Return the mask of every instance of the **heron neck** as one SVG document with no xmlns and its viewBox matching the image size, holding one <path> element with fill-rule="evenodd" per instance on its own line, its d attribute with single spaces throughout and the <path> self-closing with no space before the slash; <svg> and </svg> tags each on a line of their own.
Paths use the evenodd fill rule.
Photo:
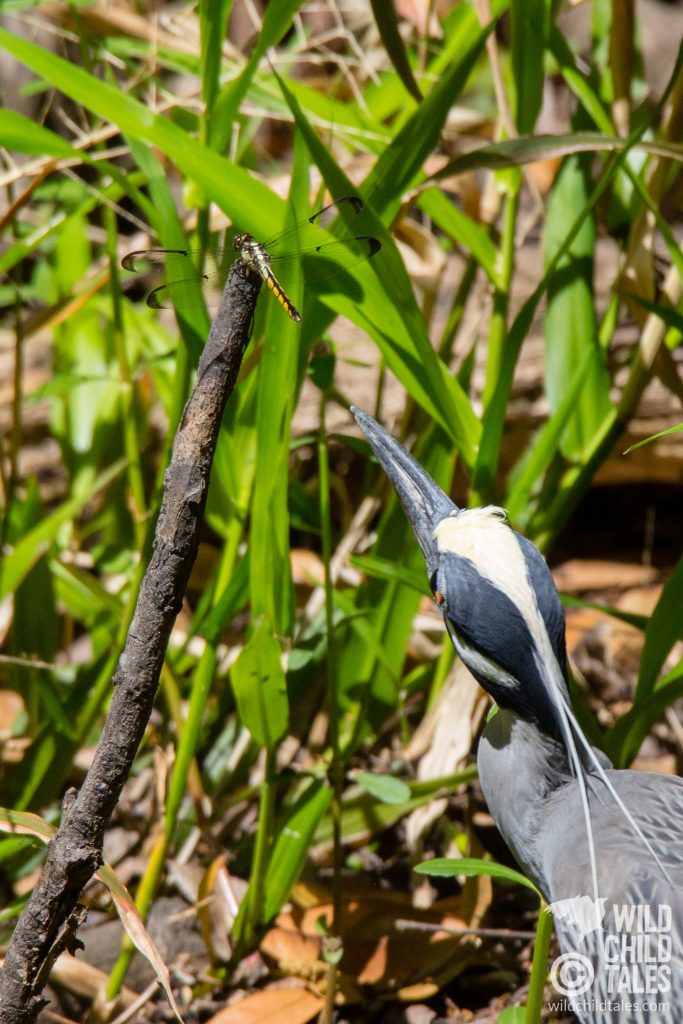
<svg viewBox="0 0 683 1024">
<path fill-rule="evenodd" d="M 479 744 L 478 757 L 479 776 L 486 802 L 500 832 L 516 858 L 533 880 L 543 888 L 542 861 L 536 853 L 535 837 L 541 834 L 548 800 L 573 779 L 564 743 L 546 734 L 536 723 L 521 718 L 514 711 L 499 708 L 486 724 Z"/>
</svg>

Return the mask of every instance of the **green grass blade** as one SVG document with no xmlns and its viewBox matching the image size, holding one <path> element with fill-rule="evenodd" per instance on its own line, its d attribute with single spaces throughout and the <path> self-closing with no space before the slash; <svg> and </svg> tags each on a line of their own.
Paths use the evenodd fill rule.
<svg viewBox="0 0 683 1024">
<path fill-rule="evenodd" d="M 392 826 L 415 809 L 433 800 L 436 794 L 446 791 L 451 792 L 457 786 L 466 784 L 474 780 L 477 774 L 475 765 L 453 775 L 424 782 L 410 784 L 410 798 L 399 804 L 383 803 L 367 793 L 346 798 L 343 803 L 342 816 L 342 833 L 345 841 L 352 841 L 371 836 Z M 320 822 L 315 832 L 314 843 L 320 844 L 331 842 L 333 834 L 333 826 L 331 816 L 327 814 Z"/>
<path fill-rule="evenodd" d="M 630 292 L 629 296 L 633 301 L 640 305 L 649 312 L 662 319 L 667 326 L 677 331 L 683 336 L 683 314 L 670 307 L 664 306 L 660 303 L 652 301 Z"/>
<path fill-rule="evenodd" d="M 372 10 L 383 45 L 401 81 L 410 95 L 420 104 L 422 95 L 413 74 L 403 40 L 399 30 L 394 0 L 371 0 Z"/>
<path fill-rule="evenodd" d="M 0 134 L 5 148 L 11 151 L 44 157 L 49 156 L 64 158 L 74 158 L 87 161 L 87 155 L 47 128 L 26 117 L 18 112 L 7 109 L 0 109 Z"/>
<path fill-rule="evenodd" d="M 205 116 L 210 125 L 214 105 L 219 89 L 219 77 L 222 60 L 222 47 L 225 39 L 228 20 L 234 0 L 200 0 L 199 6 L 201 51 L 200 58 L 200 74 L 202 89 L 202 97 L 205 107 Z M 211 139 L 210 127 L 206 134 L 207 142 Z"/>
<path fill-rule="evenodd" d="M 544 81 L 544 62 L 546 23 L 549 12 L 546 0 L 512 0 L 510 11 L 510 34 L 512 74 L 515 87 L 515 122 L 517 130 L 520 134 L 532 132 L 541 109 Z"/>
<path fill-rule="evenodd" d="M 395 581 L 410 587 L 418 593 L 424 596 L 431 596 L 431 592 L 424 572 L 410 570 L 405 565 L 389 559 L 372 556 L 358 556 L 351 556 L 350 563 L 368 576 L 387 581 Z"/>
<path fill-rule="evenodd" d="M 398 804 L 403 803 L 411 797 L 410 787 L 402 780 L 394 776 L 369 772 L 363 772 L 356 776 L 354 781 L 379 802 L 387 804 Z"/>
<path fill-rule="evenodd" d="M 592 353 L 592 359 L 560 443 L 563 454 L 569 461 L 579 458 L 611 405 L 609 394 L 610 379 L 603 364 L 598 344 L 593 285 L 593 254 L 596 242 L 596 231 L 593 215 L 585 217 L 568 251 L 556 264 L 548 282 L 547 310 L 544 323 L 546 360 L 545 384 L 552 414 L 561 406 L 576 366 L 583 363 L 586 350 Z M 571 157 L 565 161 L 555 180 L 547 210 L 544 240 L 544 254 L 546 265 L 550 264 L 572 228 L 575 218 L 588 201 L 590 168 L 584 157 Z"/>
<path fill-rule="evenodd" d="M 393 216 L 405 191 L 411 187 L 422 177 L 424 160 L 435 150 L 448 114 L 464 87 L 482 52 L 493 24 L 470 35 L 469 43 L 451 64 L 433 90 L 423 101 L 379 158 L 365 181 L 364 192 L 371 200 L 373 207 L 380 216 Z"/>
<path fill-rule="evenodd" d="M 595 357 L 593 350 L 585 347 L 578 366 L 571 374 L 563 395 L 556 409 L 546 422 L 513 472 L 511 488 L 504 502 L 511 521 L 520 529 L 527 524 L 532 513 L 532 494 L 539 485 L 545 473 L 559 450 L 560 441 L 571 417 L 588 375 L 594 365 Z"/>
<path fill-rule="evenodd" d="M 474 858 L 453 859 L 449 858 L 436 858 L 418 865 L 413 869 L 417 873 L 431 876 L 446 877 L 453 877 L 462 876 L 471 877 L 486 876 L 519 884 L 538 893 L 536 886 L 524 875 L 513 869 L 495 862 Z"/>
<path fill-rule="evenodd" d="M 280 647 L 265 621 L 258 627 L 232 667 L 230 675 L 240 718 L 256 742 L 267 750 L 272 751 L 280 739 L 285 735 L 288 725 L 289 712 L 285 674 L 282 667 Z"/>
<path fill-rule="evenodd" d="M 260 63 L 269 48 L 276 46 L 291 28 L 293 18 L 304 0 L 280 0 L 267 6 L 255 44 L 247 63 L 239 75 L 224 86 L 216 102 L 210 139 L 215 149 L 223 151 L 228 140 L 241 103 L 249 90 Z"/>
<path fill-rule="evenodd" d="M 680 144 L 642 139 L 631 141 L 599 132 L 582 131 L 557 135 L 546 135 L 522 136 L 486 145 L 453 159 L 432 176 L 433 180 L 439 180 L 479 169 L 499 170 L 543 160 L 559 158 L 585 152 L 619 153 L 628 148 L 633 148 L 679 161 L 683 161 L 683 148 Z"/>
<path fill-rule="evenodd" d="M 645 641 L 635 695 L 636 702 L 648 697 L 657 687 L 657 678 L 665 661 L 674 645 L 683 635 L 683 623 L 681 619 L 681 608 L 683 608 L 683 557 L 676 565 L 663 590 L 646 628 Z"/>
<path fill-rule="evenodd" d="M 636 702 L 604 735 L 604 748 L 617 768 L 629 765 L 638 752 L 643 741 L 656 721 L 660 719 L 665 710 L 683 695 L 683 663 L 679 663 L 673 670 L 660 680 L 656 689 L 647 697 Z"/>
<path fill-rule="evenodd" d="M 552 916 L 543 900 L 538 920 L 534 949 L 529 987 L 529 995 L 523 1024 L 541 1024 L 543 1007 L 545 1002 L 545 987 L 548 971 L 548 959 L 553 932 L 554 922 Z"/>
<path fill-rule="evenodd" d="M 281 824 L 272 851 L 265 879 L 264 920 L 269 920 L 277 913 L 287 899 L 306 862 L 317 826 L 329 807 L 333 791 L 324 781 L 314 780 L 298 800 L 291 812 Z"/>
</svg>

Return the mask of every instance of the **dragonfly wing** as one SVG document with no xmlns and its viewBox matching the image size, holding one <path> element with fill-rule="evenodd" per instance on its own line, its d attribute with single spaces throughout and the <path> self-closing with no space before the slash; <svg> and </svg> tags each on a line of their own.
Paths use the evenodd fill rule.
<svg viewBox="0 0 683 1024">
<path fill-rule="evenodd" d="M 363 211 L 363 201 L 357 196 L 345 196 L 331 203 L 307 219 L 285 230 L 264 243 L 276 274 L 282 270 L 287 279 L 282 282 L 283 286 L 301 277 L 308 283 L 324 280 L 342 272 L 370 257 L 382 247 L 378 239 L 361 235 L 340 240 L 326 241 L 324 232 L 336 222 L 343 223 Z M 233 250 L 218 250 L 213 259 L 220 269 L 201 274 L 202 254 L 188 250 L 150 249 L 132 252 L 123 257 L 122 266 L 132 272 L 164 274 L 165 282 L 152 290 L 147 297 L 147 304 L 153 308 L 188 308 L 202 305 L 201 291 L 221 289 L 227 277 L 229 265 L 235 257 Z M 217 305 L 217 296 L 208 296 L 209 308 Z"/>
<path fill-rule="evenodd" d="M 324 229 L 329 228 L 338 217 L 343 217 L 345 220 L 353 216 L 357 216 L 363 210 L 364 206 L 362 199 L 360 197 L 351 195 L 343 197 L 331 203 L 319 211 L 309 218 L 308 222 L 316 225 Z"/>
<path fill-rule="evenodd" d="M 221 290 L 226 279 L 229 266 L 223 265 L 209 273 L 201 274 L 199 268 L 202 257 L 199 252 L 190 250 L 149 249 L 132 252 L 123 257 L 122 266 L 127 270 L 140 273 L 151 273 L 164 276 L 165 283 L 154 288 L 146 297 L 146 304 L 154 309 L 167 308 L 186 309 L 202 307 L 205 300 L 210 309 L 217 306 Z M 227 250 L 219 250 L 213 259 L 214 264 L 225 264 L 226 257 L 230 262 L 234 257 L 233 253 L 227 254 Z"/>
<path fill-rule="evenodd" d="M 192 253 L 186 250 L 150 249 L 130 252 L 121 259 L 121 266 L 128 271 L 141 273 L 154 272 L 166 272 L 169 267 L 184 267 L 185 271 L 193 264 Z"/>
<path fill-rule="evenodd" d="M 322 240 L 320 230 L 328 230 L 337 219 L 341 225 L 351 217 L 357 216 L 362 210 L 364 205 L 359 196 L 346 196 L 331 203 L 308 218 L 288 228 L 269 238 L 263 245 L 269 252 L 301 250 Z"/>
<path fill-rule="evenodd" d="M 145 301 L 150 308 L 157 309 L 171 308 L 184 309 L 201 307 L 204 301 L 202 297 L 203 292 L 208 283 L 208 276 L 194 276 L 188 278 L 175 280 L 154 288 L 147 296 Z"/>
<path fill-rule="evenodd" d="M 358 236 L 312 246 L 292 255 L 271 257 L 271 265 L 276 274 L 282 274 L 283 284 L 301 278 L 307 285 L 326 280 L 346 271 L 371 257 L 381 249 L 381 243 L 377 238 L 370 236 Z"/>
</svg>

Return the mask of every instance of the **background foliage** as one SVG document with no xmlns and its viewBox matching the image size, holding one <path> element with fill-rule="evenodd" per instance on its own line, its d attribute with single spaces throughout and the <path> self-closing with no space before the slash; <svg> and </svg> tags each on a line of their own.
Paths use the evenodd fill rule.
<svg viewBox="0 0 683 1024">
<path fill-rule="evenodd" d="M 149 814 L 136 814 L 132 796 L 121 813 L 146 859 L 136 898 L 144 915 L 183 852 L 202 868 L 201 892 L 212 892 L 228 851 L 230 876 L 249 883 L 229 923 L 230 949 L 219 948 L 210 924 L 202 920 L 220 998 L 230 968 L 257 944 L 302 877 L 329 885 L 328 928 L 315 959 L 351 1006 L 365 999 L 339 981 L 355 973 L 334 951 L 355 886 L 374 861 L 411 863 L 398 823 L 474 774 L 460 762 L 438 777 L 417 779 L 406 750 L 450 679 L 452 652 L 429 658 L 414 632 L 427 588 L 419 553 L 401 513 L 345 413 L 350 399 L 391 425 L 438 482 L 464 502 L 504 504 L 514 524 L 548 552 L 609 459 L 633 435 L 641 398 L 655 376 L 672 399 L 680 399 L 681 253 L 677 242 L 683 89 L 679 56 L 649 81 L 631 3 L 584 3 L 584 32 L 549 0 L 399 5 L 281 2 L 256 10 L 229 0 L 171 7 L 17 3 L 4 7 L 5 104 L 0 113 L 6 204 L 2 219 L 3 357 L 13 376 L 3 392 L 1 622 L 5 653 L 0 669 L 7 721 L 3 752 L 3 804 L 55 820 L 65 786 L 77 783 L 88 748 L 96 742 L 158 511 L 162 473 L 210 319 L 203 303 L 161 317 L 142 303 L 147 285 L 119 267 L 125 251 L 156 245 L 212 252 L 234 228 L 264 239 L 333 198 L 357 192 L 366 202 L 360 229 L 381 239 L 382 251 L 350 272 L 302 295 L 303 324 L 294 324 L 264 295 L 238 389 L 226 413 L 207 507 L 205 543 L 164 669 L 155 716 L 137 764 Z M 683 663 L 670 655 L 680 637 L 683 563 L 676 563 L 651 616 L 624 616 L 646 636 L 633 703 L 598 723 L 585 694 L 577 693 L 582 722 L 618 765 L 629 763 L 654 725 L 683 691 Z M 544 413 L 513 452 L 505 445 L 519 361 L 544 315 Z M 0 843 L 9 928 L 41 853 L 15 836 Z M 447 972 L 433 965 L 392 985 L 384 976 L 365 1008 L 429 978 L 432 996 L 470 963 L 458 945 Z M 428 846 L 486 854 L 463 815 L 459 825 L 427 833 Z M 109 994 L 121 987 L 130 954 L 124 950 L 109 981 Z M 307 1019 L 331 1001 L 323 988 Z M 30 463 L 37 436 L 46 458 Z"/>
</svg>

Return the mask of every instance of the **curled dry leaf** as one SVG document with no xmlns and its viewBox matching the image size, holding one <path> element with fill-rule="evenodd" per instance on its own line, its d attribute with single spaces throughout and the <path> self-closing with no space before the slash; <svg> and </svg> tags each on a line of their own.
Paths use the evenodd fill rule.
<svg viewBox="0 0 683 1024">
<path fill-rule="evenodd" d="M 222 853 L 209 864 L 201 879 L 198 892 L 198 903 L 197 914 L 204 941 L 210 956 L 214 962 L 227 962 L 232 954 L 230 938 L 240 905 L 247 891 L 247 881 L 231 875 L 226 867 L 228 856 Z"/>
<path fill-rule="evenodd" d="M 435 240 L 433 235 L 415 221 L 404 218 L 398 225 L 396 236 L 396 241 L 412 280 L 430 290 L 435 290 L 446 263 L 445 254 Z"/>
</svg>

